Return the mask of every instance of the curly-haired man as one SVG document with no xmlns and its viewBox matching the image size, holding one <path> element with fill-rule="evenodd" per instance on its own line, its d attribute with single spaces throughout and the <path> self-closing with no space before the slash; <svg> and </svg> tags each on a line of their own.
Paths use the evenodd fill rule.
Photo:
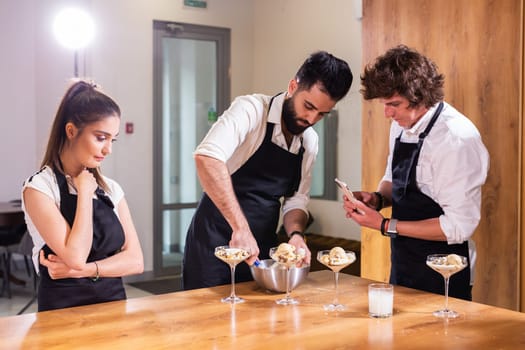
<svg viewBox="0 0 525 350">
<path fill-rule="evenodd" d="M 377 99 L 383 104 L 385 117 L 392 119 L 386 171 L 375 192 L 356 192 L 355 196 L 363 202 L 356 204 L 345 199 L 344 205 L 347 216 L 363 226 L 379 230 L 382 234 L 391 237 L 391 283 L 427 291 L 444 294 L 443 278 L 426 266 L 427 255 L 438 253 L 460 255 L 466 257 L 470 266 L 455 275 L 450 286 L 450 295 L 471 301 L 471 289 L 476 253 L 471 237 L 480 221 L 481 187 L 485 182 L 489 165 L 489 156 L 477 129 L 469 119 L 443 100 L 444 77 L 431 60 L 418 52 L 403 45 L 399 45 L 390 49 L 365 68 L 361 78 L 362 87 L 361 92 L 365 100 Z M 392 218 L 384 218 L 378 211 L 387 206 L 392 206 Z"/>
</svg>

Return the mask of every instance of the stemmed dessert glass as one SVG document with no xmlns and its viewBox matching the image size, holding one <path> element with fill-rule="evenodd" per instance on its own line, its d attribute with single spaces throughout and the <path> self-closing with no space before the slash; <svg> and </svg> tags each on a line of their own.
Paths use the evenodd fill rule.
<svg viewBox="0 0 525 350">
<path fill-rule="evenodd" d="M 458 316 L 458 313 L 448 308 L 448 300 L 449 280 L 452 275 L 464 269 L 469 264 L 466 257 L 453 254 L 431 254 L 427 256 L 426 264 L 444 277 L 445 285 L 445 303 L 444 308 L 433 312 L 433 316 L 444 318 L 454 318 Z M 452 255 L 452 260 L 450 257 Z"/>
<path fill-rule="evenodd" d="M 290 260 L 286 262 L 281 262 L 278 258 L 274 257 L 278 247 L 270 248 L 269 254 L 272 259 L 277 263 L 285 267 L 286 271 L 286 297 L 276 300 L 276 303 L 282 305 L 294 305 L 299 303 L 298 301 L 290 296 L 290 268 L 298 262 Z"/>
<path fill-rule="evenodd" d="M 334 272 L 335 286 L 335 295 L 332 303 L 323 305 L 324 311 L 342 311 L 347 307 L 344 305 L 339 303 L 338 296 L 338 284 L 339 272 L 344 268 L 350 265 L 356 260 L 356 256 L 354 252 L 346 250 L 344 251 L 347 258 L 345 262 L 340 262 L 336 264 L 330 262 L 330 250 L 322 250 L 317 252 L 317 260 L 322 264 L 329 268 Z"/>
<path fill-rule="evenodd" d="M 227 303 L 235 304 L 244 302 L 243 298 L 236 296 L 235 291 L 235 269 L 237 264 L 243 261 L 250 256 L 250 250 L 245 248 L 234 248 L 227 245 L 225 246 L 219 246 L 215 248 L 215 256 L 230 266 L 231 274 L 231 291 L 230 296 L 221 299 L 222 302 Z"/>
</svg>

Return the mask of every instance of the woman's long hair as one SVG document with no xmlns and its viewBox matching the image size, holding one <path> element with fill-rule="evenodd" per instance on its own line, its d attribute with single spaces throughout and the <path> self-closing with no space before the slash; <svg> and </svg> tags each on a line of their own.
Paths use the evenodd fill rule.
<svg viewBox="0 0 525 350">
<path fill-rule="evenodd" d="M 88 125 L 108 117 L 121 115 L 120 109 L 114 100 L 99 90 L 96 84 L 81 80 L 73 83 L 66 92 L 62 99 L 53 122 L 45 154 L 41 164 L 42 167 L 46 165 L 63 173 L 64 171 L 60 159 L 60 155 L 67 141 L 67 137 L 65 127 L 68 122 L 72 123 L 78 128 L 80 132 Z M 89 169 L 93 174 L 99 186 L 107 192 L 108 188 L 102 176 L 99 168 Z"/>
</svg>

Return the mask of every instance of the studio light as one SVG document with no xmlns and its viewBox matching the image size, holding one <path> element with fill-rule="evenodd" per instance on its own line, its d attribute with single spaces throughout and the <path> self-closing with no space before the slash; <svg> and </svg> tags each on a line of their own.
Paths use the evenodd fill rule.
<svg viewBox="0 0 525 350">
<path fill-rule="evenodd" d="M 58 13 L 55 19 L 53 27 L 54 33 L 57 39 L 61 45 L 74 51 L 74 73 L 75 77 L 78 77 L 78 51 L 86 47 L 94 37 L 95 31 L 94 23 L 90 15 L 82 9 L 76 8 L 67 8 Z"/>
</svg>

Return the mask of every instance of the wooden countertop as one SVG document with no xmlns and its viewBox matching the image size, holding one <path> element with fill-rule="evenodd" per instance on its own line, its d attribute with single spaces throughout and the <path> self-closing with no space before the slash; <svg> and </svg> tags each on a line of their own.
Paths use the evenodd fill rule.
<svg viewBox="0 0 525 350">
<path fill-rule="evenodd" d="M 363 349 L 512 349 L 525 348 L 525 314 L 509 310 L 451 298 L 448 306 L 462 314 L 456 319 L 444 320 L 433 317 L 432 312 L 443 306 L 444 296 L 432 294 L 396 286 L 394 293 L 394 316 L 387 319 L 373 319 L 367 316 L 367 285 L 372 281 L 341 273 L 339 281 L 341 303 L 347 304 L 347 310 L 339 313 L 326 313 L 321 306 L 332 301 L 334 295 L 332 271 L 310 272 L 306 281 L 291 293 L 301 302 L 297 306 L 281 306 L 274 302 L 283 295 L 263 291 L 252 282 L 236 284 L 236 293 L 246 299 L 246 303 L 233 305 L 221 303 L 220 298 L 229 295 L 230 285 L 146 297 L 89 306 L 0 318 L 0 348 L 5 349 L 133 349 L 344 349 L 348 348 Z"/>
</svg>

